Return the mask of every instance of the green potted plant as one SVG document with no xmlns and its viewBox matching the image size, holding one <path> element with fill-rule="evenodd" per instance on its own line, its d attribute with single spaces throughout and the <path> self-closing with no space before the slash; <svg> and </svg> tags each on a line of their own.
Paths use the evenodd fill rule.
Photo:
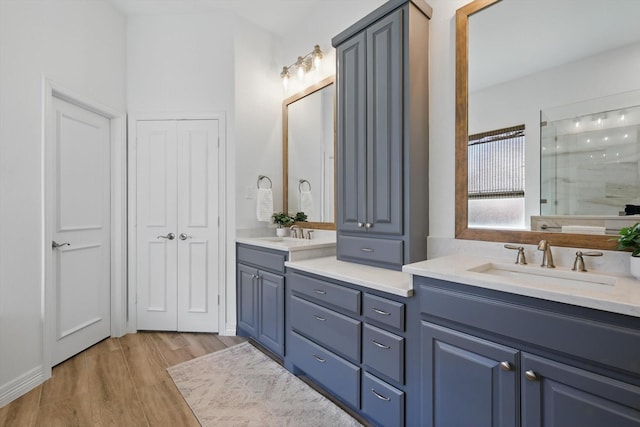
<svg viewBox="0 0 640 427">
<path fill-rule="evenodd" d="M 631 274 L 638 279 L 640 279 L 640 223 L 636 223 L 635 225 L 628 227 L 623 227 L 619 232 L 616 250 L 631 250 L 630 267 Z"/>
<path fill-rule="evenodd" d="M 276 234 L 277 236 L 282 237 L 286 235 L 286 227 L 294 222 L 294 220 L 288 213 L 284 212 L 277 212 L 272 215 L 272 222 L 277 225 Z"/>
<path fill-rule="evenodd" d="M 297 212 L 293 219 L 296 222 L 306 222 L 308 217 L 304 212 Z"/>
</svg>

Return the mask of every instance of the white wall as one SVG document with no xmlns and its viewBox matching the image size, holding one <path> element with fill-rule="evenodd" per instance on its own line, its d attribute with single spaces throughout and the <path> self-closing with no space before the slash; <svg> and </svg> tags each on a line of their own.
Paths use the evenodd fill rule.
<svg viewBox="0 0 640 427">
<path fill-rule="evenodd" d="M 235 28 L 235 71 L 236 149 L 235 157 L 236 177 L 235 193 L 236 201 L 236 228 L 240 229 L 266 227 L 271 224 L 258 222 L 256 218 L 256 195 L 258 174 L 268 176 L 273 184 L 274 210 L 278 211 L 282 209 L 282 125 L 281 120 L 282 86 L 279 80 L 279 68 L 273 57 L 276 41 L 275 36 L 242 19 L 238 19 Z"/>
<path fill-rule="evenodd" d="M 125 111 L 125 19 L 108 4 L 102 1 L 78 2 L 61 1 L 1 0 L 0 5 L 0 330 L 0 406 L 24 390 L 20 387 L 42 373 L 43 313 L 43 251 L 49 248 L 43 240 L 42 121 L 43 75 L 74 93 L 117 111 Z"/>
</svg>

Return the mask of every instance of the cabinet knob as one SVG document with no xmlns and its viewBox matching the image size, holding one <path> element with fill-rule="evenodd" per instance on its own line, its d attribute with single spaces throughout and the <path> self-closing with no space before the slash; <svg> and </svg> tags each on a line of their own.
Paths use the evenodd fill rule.
<svg viewBox="0 0 640 427">
<path fill-rule="evenodd" d="M 525 372 L 525 378 L 530 381 L 538 381 L 538 378 L 534 371 L 530 370 L 529 370 Z"/>
<path fill-rule="evenodd" d="M 361 222 L 358 222 L 357 225 L 360 229 L 361 228 L 365 226 L 365 224 Z"/>
<path fill-rule="evenodd" d="M 373 224 L 369 223 L 367 223 L 364 225 L 366 229 L 369 229 L 373 227 Z"/>
<path fill-rule="evenodd" d="M 513 368 L 510 362 L 506 361 L 504 361 L 500 363 L 500 368 L 504 371 L 511 371 Z"/>
</svg>

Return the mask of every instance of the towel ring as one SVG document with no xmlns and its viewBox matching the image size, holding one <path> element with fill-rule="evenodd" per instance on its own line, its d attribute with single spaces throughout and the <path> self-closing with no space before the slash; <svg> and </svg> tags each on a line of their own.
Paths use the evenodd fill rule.
<svg viewBox="0 0 640 427">
<path fill-rule="evenodd" d="M 267 176 L 263 175 L 259 175 L 258 177 L 257 184 L 257 188 L 260 189 L 260 184 L 263 179 L 265 179 L 269 181 L 269 187 L 267 187 L 265 188 L 271 189 L 272 187 L 272 183 L 271 179 Z"/>
<path fill-rule="evenodd" d="M 302 186 L 305 182 L 308 186 L 308 191 L 311 191 L 311 186 L 309 181 L 305 179 L 300 179 L 299 182 L 299 191 L 302 191 Z"/>
</svg>

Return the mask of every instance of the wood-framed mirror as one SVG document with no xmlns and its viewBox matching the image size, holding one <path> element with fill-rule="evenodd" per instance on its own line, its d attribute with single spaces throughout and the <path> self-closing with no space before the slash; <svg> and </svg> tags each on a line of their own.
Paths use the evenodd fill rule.
<svg viewBox="0 0 640 427">
<path fill-rule="evenodd" d="M 553 245 L 558 246 L 612 250 L 615 246 L 615 239 L 610 235 L 598 235 L 535 231 L 528 231 L 524 229 L 482 228 L 469 227 L 469 162 L 469 138 L 470 124 L 470 110 L 469 97 L 470 93 L 469 56 L 470 34 L 469 25 L 470 17 L 480 12 L 482 17 L 499 3 L 504 4 L 523 3 L 516 0 L 476 0 L 456 10 L 456 95 L 455 158 L 456 165 L 455 182 L 455 237 L 459 239 L 536 244 L 541 240 L 546 239 Z M 537 22 L 537 35 L 541 35 L 545 24 Z M 554 15 L 537 2 L 535 7 L 543 9 L 547 15 Z M 516 22 L 520 25 L 520 19 L 526 14 L 519 14 Z M 581 21 L 575 14 L 570 21 Z M 493 34 L 500 34 L 504 39 L 505 35 L 496 30 Z M 629 86 L 637 85 L 637 80 L 629 84 Z M 632 89 L 624 87 L 620 92 Z M 565 29 L 565 33 L 571 33 L 571 30 Z M 547 106 L 561 105 L 552 103 Z M 603 15 L 600 19 L 609 19 Z M 478 70 L 474 64 L 473 71 Z M 536 125 L 540 126 L 540 119 Z"/>
<path fill-rule="evenodd" d="M 282 106 L 283 126 L 283 211 L 293 214 L 303 212 L 308 216 L 307 221 L 300 224 L 307 228 L 335 230 L 336 206 L 335 199 L 336 189 L 335 166 L 336 135 L 335 120 L 335 77 L 331 76 L 285 99 Z"/>
</svg>

